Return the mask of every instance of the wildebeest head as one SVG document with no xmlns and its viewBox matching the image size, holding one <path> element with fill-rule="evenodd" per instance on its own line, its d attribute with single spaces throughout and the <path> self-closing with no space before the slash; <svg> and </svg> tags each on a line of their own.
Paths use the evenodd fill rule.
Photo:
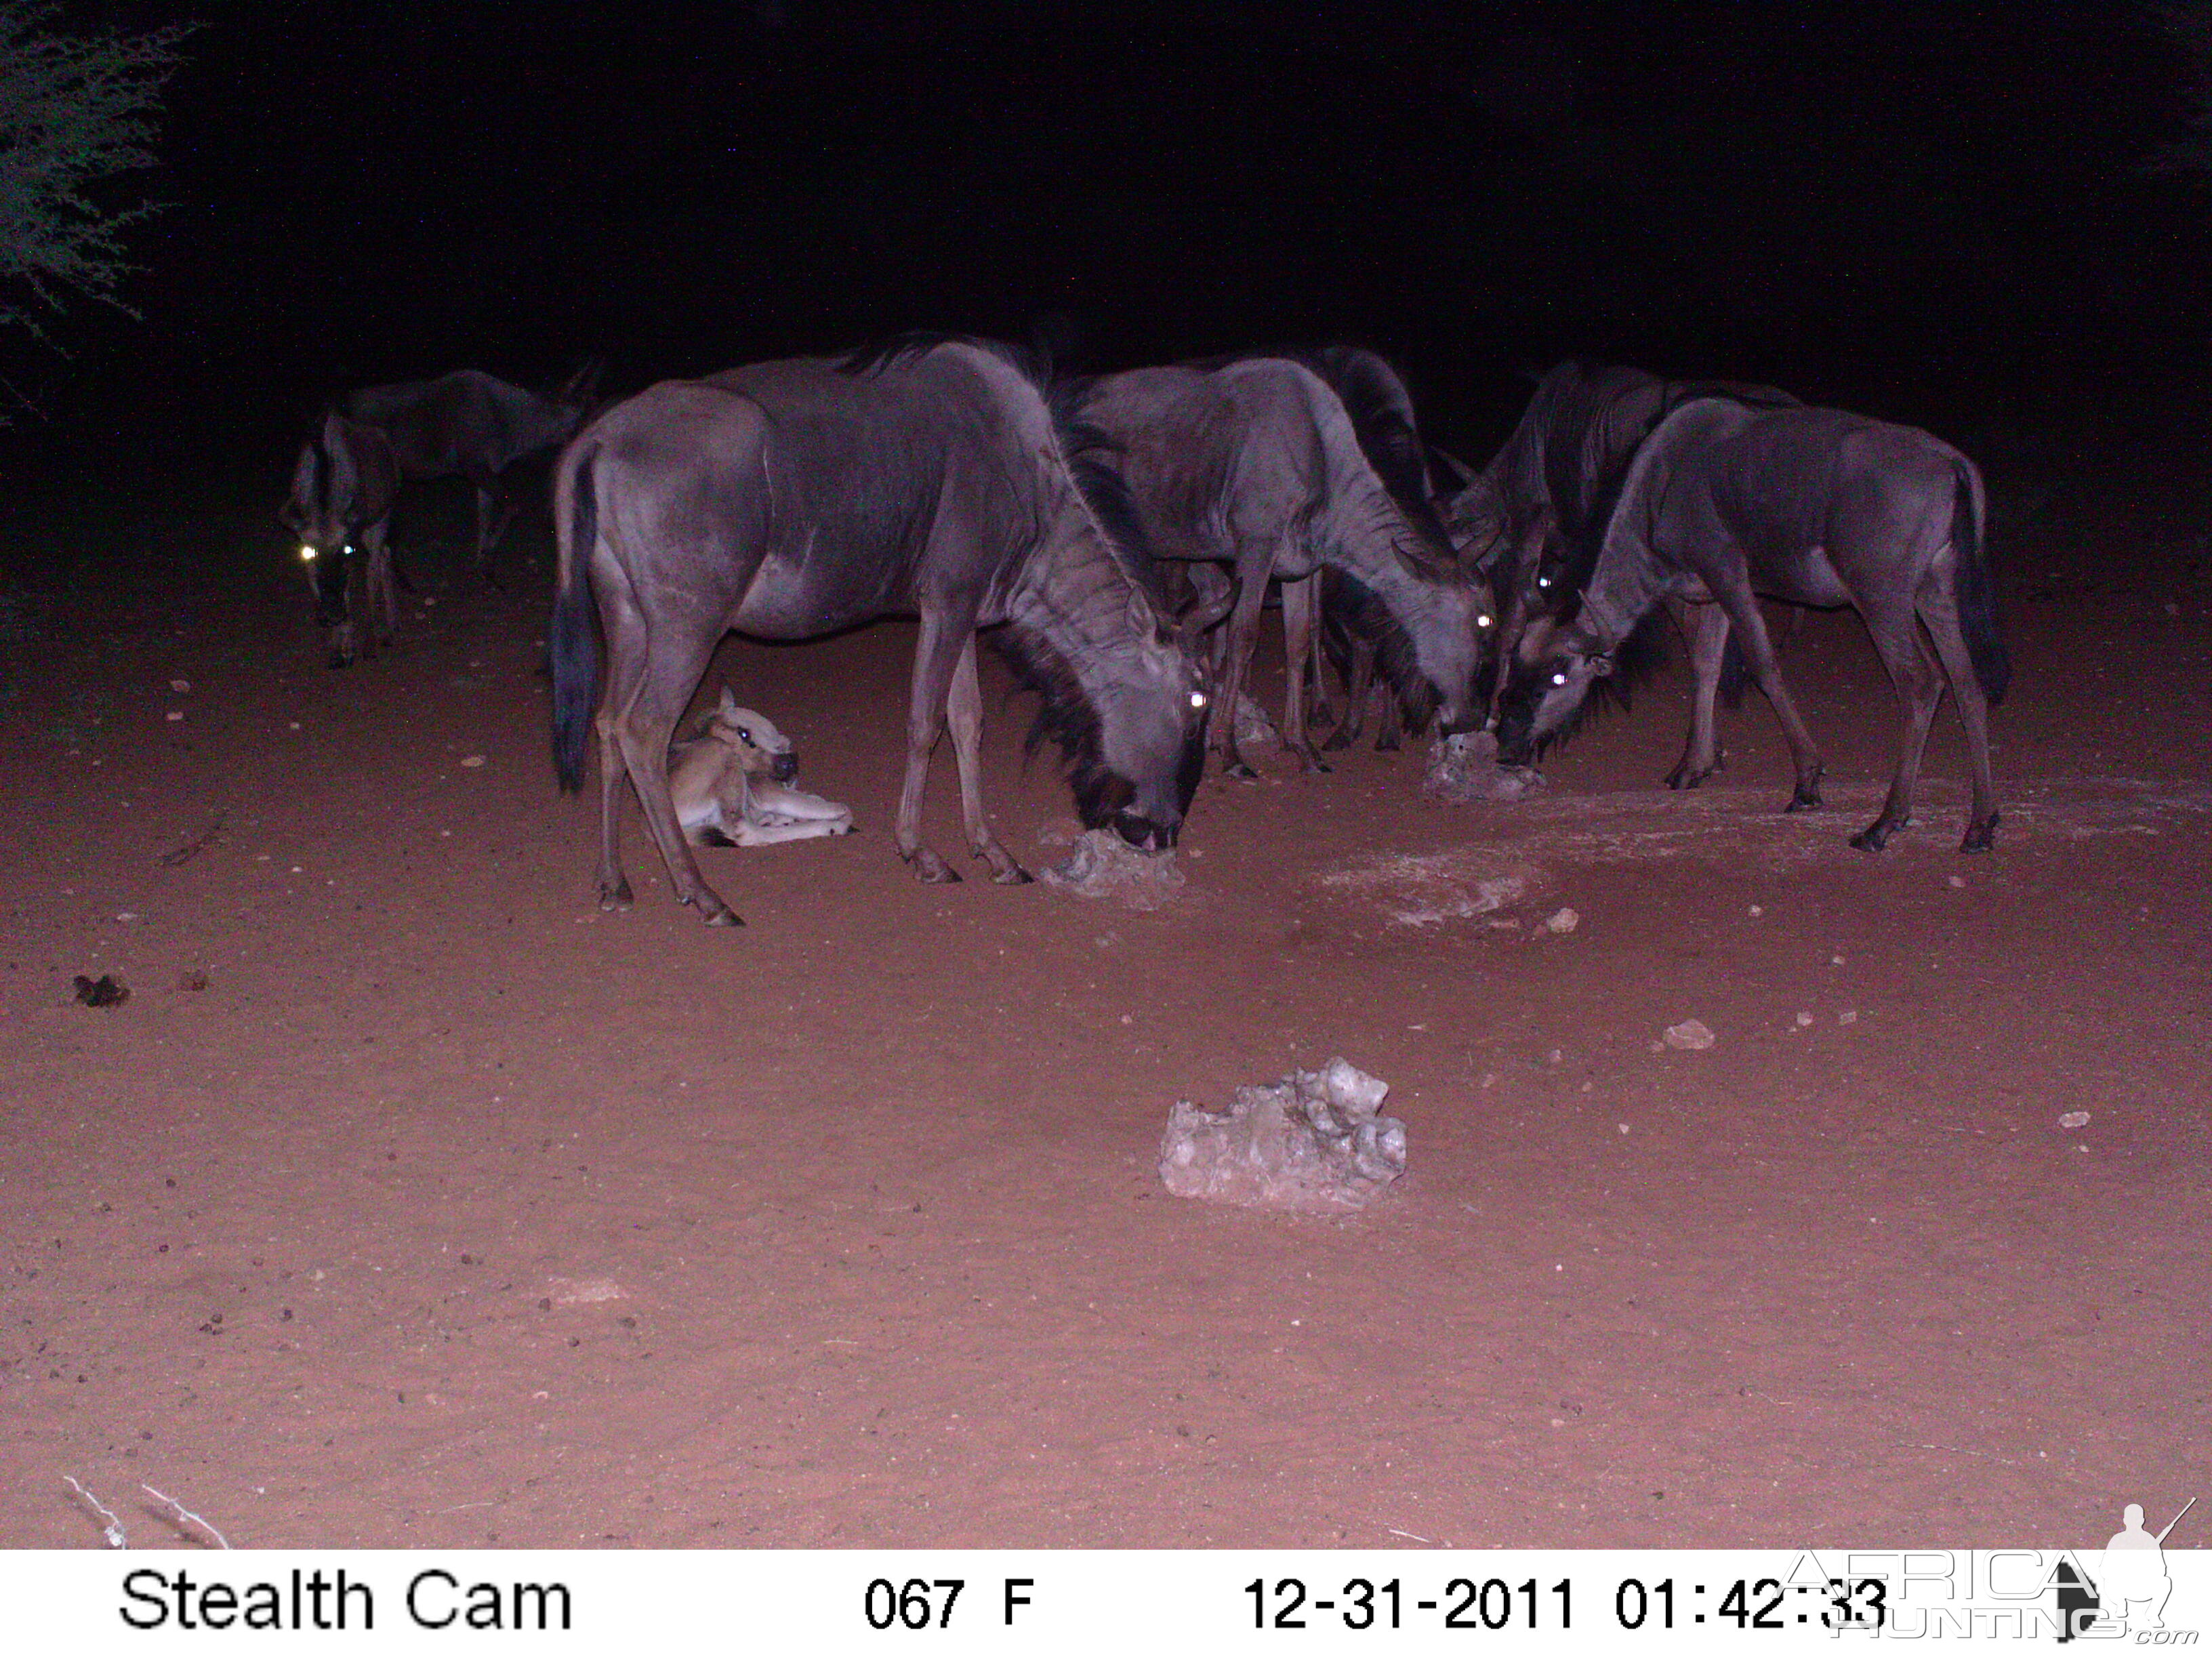
<svg viewBox="0 0 2212 1659">
<path fill-rule="evenodd" d="M 726 686 L 721 691 L 716 709 L 708 718 L 704 734 L 731 750 L 740 770 L 748 776 L 787 785 L 795 780 L 799 766 L 793 743 L 764 715 L 738 705 Z"/>
<path fill-rule="evenodd" d="M 1528 765 L 1571 725 L 1594 685 L 1613 674 L 1614 657 L 1577 623 L 1556 629 L 1540 624 L 1524 641 L 1524 648 L 1505 669 L 1509 676 L 1498 732 L 1499 763 L 1507 765 Z"/>
<path fill-rule="evenodd" d="M 1134 641 L 1113 683 L 1097 700 L 1097 769 L 1088 791 L 1078 781 L 1078 803 L 1087 828 L 1111 827 L 1128 843 L 1146 852 L 1173 848 L 1203 770 L 1210 690 L 1201 657 L 1192 653 L 1161 620 L 1143 593 L 1131 592 L 1128 617 Z"/>
<path fill-rule="evenodd" d="M 1165 626 L 1144 593 L 1132 590 L 1128 601 L 1129 640 L 1082 674 L 1039 633 L 1017 626 L 993 637 L 1042 702 L 1027 743 L 1032 751 L 1048 736 L 1058 739 L 1079 817 L 1086 829 L 1111 829 L 1130 844 L 1146 852 L 1174 848 L 1204 768 L 1212 687 L 1202 659 Z"/>
<path fill-rule="evenodd" d="M 343 630 L 348 624 L 347 591 L 361 483 L 357 464 L 345 434 L 346 423 L 333 410 L 301 450 L 289 498 L 280 512 L 280 520 L 300 539 L 297 551 L 315 600 L 318 624 L 333 630 Z M 350 642 L 333 640 L 333 652 L 350 659 Z"/>
</svg>

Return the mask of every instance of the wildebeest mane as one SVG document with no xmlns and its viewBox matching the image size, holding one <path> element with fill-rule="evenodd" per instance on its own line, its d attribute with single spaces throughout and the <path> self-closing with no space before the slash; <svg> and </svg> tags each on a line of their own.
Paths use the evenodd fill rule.
<svg viewBox="0 0 2212 1659">
<path fill-rule="evenodd" d="M 1087 829 L 1103 827 L 1134 797 L 1131 785 L 1105 765 L 1100 719 L 1067 659 L 1039 634 L 1010 623 L 984 635 L 1014 673 L 1021 686 L 1039 695 L 1039 708 L 1024 741 L 1024 757 L 1032 757 L 1048 738 L 1055 740 L 1062 751 L 1064 774 L 1076 800 L 1079 816 Z"/>
<path fill-rule="evenodd" d="M 914 330 L 903 331 L 889 338 L 853 349 L 834 361 L 838 371 L 858 377 L 877 374 L 887 368 L 911 361 L 944 345 L 964 345 L 992 355 L 1012 368 L 1042 394 L 1047 393 L 1052 377 L 1050 364 L 1039 352 L 1012 343 L 947 331 Z"/>
<path fill-rule="evenodd" d="M 1377 662 L 1401 702 L 1410 726 L 1418 730 L 1437 705 L 1437 696 L 1419 664 L 1413 640 L 1378 594 L 1346 570 L 1339 568 L 1329 570 L 1333 598 L 1341 608 L 1340 614 L 1355 635 L 1373 642 Z"/>
<path fill-rule="evenodd" d="M 1140 586 L 1163 617 L 1170 613 L 1153 552 L 1127 479 L 1116 463 L 1121 447 L 1085 413 L 1097 377 L 1064 377 L 1050 380 L 1042 390 L 1056 436 L 1073 480 L 1103 529 L 1121 568 Z"/>
</svg>

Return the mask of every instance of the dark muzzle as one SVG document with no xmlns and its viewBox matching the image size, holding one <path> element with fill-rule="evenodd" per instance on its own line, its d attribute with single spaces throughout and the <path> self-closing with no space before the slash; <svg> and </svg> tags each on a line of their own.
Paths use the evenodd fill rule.
<svg viewBox="0 0 2212 1659">
<path fill-rule="evenodd" d="M 775 757 L 770 768 L 772 779 L 779 784 L 789 784 L 797 777 L 799 763 L 795 752 L 785 752 Z"/>
<path fill-rule="evenodd" d="M 1163 826 L 1140 813 L 1126 810 L 1115 813 L 1112 821 L 1113 828 L 1125 842 L 1141 851 L 1151 853 L 1167 852 L 1174 848 L 1179 836 L 1180 823 Z"/>
</svg>

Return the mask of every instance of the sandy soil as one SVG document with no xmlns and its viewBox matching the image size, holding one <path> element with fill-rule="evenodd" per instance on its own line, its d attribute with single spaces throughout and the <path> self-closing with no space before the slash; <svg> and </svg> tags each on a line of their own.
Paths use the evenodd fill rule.
<svg viewBox="0 0 2212 1659">
<path fill-rule="evenodd" d="M 1667 795 L 1684 702 L 1680 671 L 1551 762 L 1539 800 L 1448 808 L 1416 793 L 1417 757 L 1347 756 L 1334 775 L 1206 784 L 1187 833 L 1182 895 L 1149 914 L 1036 887 L 918 885 L 888 843 L 909 630 L 895 625 L 799 649 L 731 644 L 718 669 L 799 741 L 805 786 L 856 805 L 855 837 L 707 856 L 748 928 L 713 932 L 673 904 L 632 816 L 633 914 L 592 905 L 592 805 L 554 793 L 538 661 L 545 572 L 495 592 L 428 558 L 396 656 L 329 673 L 258 499 L 250 520 L 177 514 L 119 528 L 151 561 L 5 588 L 0 813 L 0 1542 L 96 1545 L 64 1474 L 104 1495 L 140 1543 L 169 1542 L 143 1480 L 252 1545 L 1705 1546 L 2091 1541 L 2133 1500 L 2161 1515 L 2212 1483 L 2208 1421 L 2205 889 L 2212 862 L 2207 592 L 2170 567 L 2137 590 L 2091 585 L 2098 550 L 2012 552 L 2007 586 L 2019 680 L 1997 721 L 2005 823 L 1996 856 L 1964 860 L 1956 722 L 1939 726 L 1921 823 L 1881 858 L 1849 849 L 1887 771 L 1897 713 L 1854 618 L 1812 618 L 1787 664 L 1830 757 L 1831 811 L 1786 820 L 1780 738 L 1761 704 L 1730 718 L 1722 787 Z M 1341 1054 L 1389 1081 L 1413 1149 L 1400 1189 L 1356 1218 L 1303 1220 L 1170 1199 L 1152 1167 L 1166 1109 Z M 1008 845 L 1042 863 L 1073 824 L 1051 769 L 1020 766 L 1021 705 L 993 667 L 988 797 Z M 939 850 L 960 853 L 948 756 L 930 802 Z M 73 974 L 127 982 L 122 1006 L 80 1006 Z M 1705 1053 L 1657 1043 L 1690 1017 L 1718 1034 Z M 1522 899 L 1479 912 L 1481 882 L 1522 876 Z"/>
</svg>

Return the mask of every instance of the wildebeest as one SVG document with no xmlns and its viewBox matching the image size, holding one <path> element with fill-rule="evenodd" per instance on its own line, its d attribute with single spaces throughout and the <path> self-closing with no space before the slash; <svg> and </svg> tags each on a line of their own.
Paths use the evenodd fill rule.
<svg viewBox="0 0 2212 1659">
<path fill-rule="evenodd" d="M 1759 410 L 1728 398 L 1699 398 L 1671 412 L 1640 447 L 1607 523 L 1596 562 L 1571 623 L 1549 637 L 1534 660 L 1516 663 L 1499 733 L 1501 760 L 1522 763 L 1565 727 L 1594 682 L 1611 672 L 1610 653 L 1656 604 L 1678 605 L 1697 676 L 1692 720 L 1682 760 L 1668 779 L 1671 787 L 1693 787 L 1720 764 L 1712 707 L 1731 627 L 1736 631 L 1749 673 L 1771 700 L 1792 749 L 1796 780 L 1788 811 L 1819 806 L 1822 761 L 1782 680 L 1756 596 L 1820 607 L 1855 606 L 1907 711 L 1898 765 L 1880 816 L 1851 842 L 1877 851 L 1910 819 L 1912 793 L 1931 723 L 1948 679 L 1966 730 L 1973 793 L 1962 852 L 1990 850 L 1999 819 L 1990 767 L 1985 709 L 2002 699 L 2010 675 L 1984 544 L 1984 489 L 1978 471 L 1961 453 L 1923 431 L 1834 410 L 1795 407 Z"/>
<path fill-rule="evenodd" d="M 1448 532 L 1462 556 L 1478 560 L 1488 574 L 1499 608 L 1498 647 L 1500 667 L 1487 713 L 1495 726 L 1507 674 L 1533 623 L 1571 611 L 1594 565 L 1607 514 L 1641 443 L 1671 410 L 1696 398 L 1722 396 L 1759 408 L 1794 406 L 1799 400 L 1777 388 L 1723 380 L 1668 380 L 1633 368 L 1566 362 L 1544 374 L 1512 433 L 1480 473 L 1470 473 L 1443 457 L 1443 465 L 1461 474 L 1440 507 Z"/>
<path fill-rule="evenodd" d="M 696 737 L 673 746 L 670 757 L 670 791 L 678 822 L 692 846 L 754 847 L 850 833 L 854 826 L 851 808 L 791 787 L 797 776 L 798 761 L 793 744 L 764 714 L 739 706 L 726 686 Z"/>
<path fill-rule="evenodd" d="M 1288 668 L 1282 742 L 1307 765 L 1322 764 L 1306 726 L 1304 666 L 1318 611 L 1309 580 L 1325 566 L 1339 571 L 1378 636 L 1385 668 L 1404 696 L 1432 699 L 1448 726 L 1464 723 L 1473 705 L 1487 594 L 1455 571 L 1440 531 L 1399 501 L 1364 450 L 1341 397 L 1308 364 L 1280 357 L 1130 370 L 1085 383 L 1077 404 L 1081 417 L 1106 434 L 1156 556 L 1230 566 L 1236 582 L 1184 620 L 1191 632 L 1230 619 L 1221 707 L 1233 709 L 1249 665 L 1268 579 L 1283 580 Z M 1231 775 L 1254 775 L 1239 751 L 1233 721 L 1216 721 L 1212 738 Z"/>
<path fill-rule="evenodd" d="M 1117 483 L 1012 351 L 984 343 L 940 339 L 862 358 L 769 362 L 692 382 L 665 382 L 603 414 L 570 444 L 556 471 L 559 579 L 551 634 L 556 765 L 564 787 L 577 788 L 601 669 L 590 617 L 594 599 L 605 638 L 607 694 L 598 720 L 602 777 L 601 903 L 631 902 L 617 849 L 619 787 L 631 780 L 679 898 L 725 925 L 738 920 L 702 878 L 672 810 L 667 779 L 669 736 L 726 629 L 775 640 L 802 640 L 901 612 L 921 617 L 908 717 L 908 763 L 894 830 L 896 849 L 927 881 L 958 879 L 920 836 L 928 757 L 949 723 L 960 775 L 968 843 L 1002 884 L 1030 878 L 991 833 L 981 799 L 976 629 L 1005 623 L 1000 642 L 1042 699 L 1039 728 L 1060 738 L 1081 819 L 1150 851 L 1173 845 L 1203 768 L 1206 697 L 1190 654 L 1166 628 L 1121 536 L 1134 533 Z"/>
<path fill-rule="evenodd" d="M 353 661 L 357 646 L 349 590 L 357 551 L 366 567 L 364 606 L 369 631 L 366 648 L 391 644 L 396 629 L 397 608 L 391 557 L 386 544 L 389 515 L 401 481 L 398 463 L 380 428 L 351 421 L 332 409 L 302 447 L 280 520 L 301 538 L 300 552 L 316 600 L 317 622 L 328 631 L 331 667 L 345 666 Z"/>
<path fill-rule="evenodd" d="M 562 445 L 581 423 L 597 375 L 596 366 L 578 370 L 550 399 L 480 371 L 463 368 L 431 380 L 360 388 L 344 396 L 339 407 L 349 418 L 380 427 L 389 438 L 404 480 L 418 481 L 457 476 L 468 479 L 475 493 L 477 566 L 489 577 L 490 554 L 505 530 L 507 517 L 499 512 L 500 477 L 518 459 Z"/>
</svg>

